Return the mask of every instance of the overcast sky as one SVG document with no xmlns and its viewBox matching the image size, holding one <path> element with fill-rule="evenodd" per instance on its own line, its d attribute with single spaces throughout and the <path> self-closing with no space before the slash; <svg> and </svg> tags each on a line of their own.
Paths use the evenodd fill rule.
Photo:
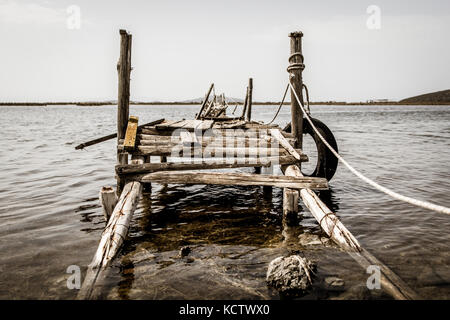
<svg viewBox="0 0 450 320">
<path fill-rule="evenodd" d="M 288 0 L 266 1 L 224 0 L 134 1 L 52 0 L 46 1 L 0 0 L 0 101 L 68 101 L 105 100 L 117 98 L 117 76 L 116 65 L 119 54 L 119 29 L 124 28 L 133 34 L 131 98 L 135 100 L 156 100 L 169 101 L 195 98 L 203 95 L 211 82 L 215 82 L 217 90 L 230 96 L 243 98 L 249 76 L 254 78 L 254 101 L 280 100 L 288 78 L 286 70 L 289 53 L 289 32 L 299 30 L 304 31 L 303 44 L 305 63 L 304 79 L 309 88 L 311 100 L 363 101 L 376 98 L 400 99 L 411 96 L 450 88 L 450 1 L 363 1 L 316 1 Z M 80 29 L 68 29 L 68 23 L 73 28 L 74 11 L 66 10 L 72 5 L 79 6 L 81 15 Z M 369 5 L 376 5 L 380 10 L 380 29 L 374 29 L 373 11 L 366 13 Z"/>
</svg>

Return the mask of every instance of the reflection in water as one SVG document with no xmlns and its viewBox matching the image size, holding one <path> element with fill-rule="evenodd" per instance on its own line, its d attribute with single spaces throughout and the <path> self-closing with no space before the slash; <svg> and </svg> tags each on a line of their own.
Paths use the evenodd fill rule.
<svg viewBox="0 0 450 320">
<path fill-rule="evenodd" d="M 325 190 L 319 191 L 317 193 L 319 197 L 325 204 L 329 209 L 335 213 L 339 213 L 339 207 L 340 199 L 334 191 L 332 186 L 330 186 L 329 190 Z"/>
</svg>

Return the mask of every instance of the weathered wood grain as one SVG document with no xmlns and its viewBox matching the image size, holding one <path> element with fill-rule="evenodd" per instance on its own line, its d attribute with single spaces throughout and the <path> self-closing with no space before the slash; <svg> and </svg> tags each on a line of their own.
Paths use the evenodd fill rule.
<svg viewBox="0 0 450 320">
<path fill-rule="evenodd" d="M 126 132 L 123 145 L 126 151 L 132 151 L 135 147 L 137 131 L 138 123 L 138 117 L 134 116 L 130 116 L 128 123 Z"/>
<path fill-rule="evenodd" d="M 105 216 L 105 220 L 107 223 L 118 201 L 118 199 L 115 191 L 112 187 L 108 186 L 106 187 L 102 187 L 99 193 L 99 199 L 103 210 L 104 218 Z"/>
<path fill-rule="evenodd" d="M 277 129 L 270 129 L 271 136 L 275 138 L 286 150 L 298 160 L 300 161 L 301 159 L 301 153 L 297 152 L 297 150 L 292 147 L 292 146 L 286 138 L 284 138 L 280 131 Z"/>
<path fill-rule="evenodd" d="M 270 175 L 239 173 L 205 172 L 177 171 L 160 171 L 145 175 L 139 180 L 142 182 L 151 182 L 181 184 L 206 184 L 229 185 L 241 185 L 248 186 L 248 185 L 284 187 L 292 188 L 296 189 L 307 188 L 318 190 L 324 190 L 328 189 L 328 183 L 326 179 L 320 178 L 311 178 L 307 177 L 299 178 L 282 176 Z"/>
<path fill-rule="evenodd" d="M 289 34 L 290 40 L 290 54 L 289 60 L 290 66 L 288 67 L 289 79 L 297 94 L 300 98 L 303 105 L 303 96 L 302 91 L 303 87 L 302 74 L 303 69 L 302 40 L 303 32 L 294 32 Z M 291 133 L 293 133 L 296 140 L 295 145 L 296 148 L 302 148 L 303 132 L 303 114 L 293 92 L 291 92 Z"/>
<path fill-rule="evenodd" d="M 214 87 L 214 83 L 212 83 L 205 96 L 204 100 L 202 104 L 199 112 L 196 117 L 196 119 L 200 119 L 207 103 L 212 90 Z"/>
<path fill-rule="evenodd" d="M 177 145 L 177 147 L 169 146 L 145 146 L 139 145 L 135 153 L 145 155 L 162 155 L 178 157 L 186 156 L 205 157 L 203 158 L 216 157 L 251 157 L 282 156 L 290 154 L 284 148 L 272 147 L 273 148 L 251 147 L 225 147 L 212 145 L 205 147 L 200 146 L 196 147 L 183 146 Z M 304 157 L 301 157 L 301 162 L 308 159 Z"/>
<path fill-rule="evenodd" d="M 280 157 L 252 158 L 235 158 L 232 163 L 226 162 L 226 159 L 219 162 L 198 161 L 193 163 L 175 162 L 167 162 L 167 158 L 161 159 L 161 163 L 146 163 L 142 165 L 116 165 L 116 173 L 125 175 L 134 174 L 142 174 L 160 171 L 192 170 L 205 170 L 229 168 L 250 167 L 269 167 L 274 163 L 283 164 L 283 165 L 296 163 L 298 160 L 291 156 L 284 156 Z"/>
<path fill-rule="evenodd" d="M 253 83 L 253 79 L 251 78 L 249 78 L 248 89 L 248 99 L 246 111 L 245 120 L 247 121 L 251 121 L 252 105 L 252 99 Z"/>
<path fill-rule="evenodd" d="M 127 235 L 130 222 L 133 214 L 135 210 L 141 194 L 142 186 L 140 182 L 134 181 L 126 184 L 115 208 L 102 235 L 98 248 L 88 269 L 85 279 L 77 297 L 79 299 L 89 299 L 96 298 L 101 290 L 102 280 L 105 278 L 109 268 L 107 268 L 111 263 L 121 247 L 123 242 Z"/>
</svg>

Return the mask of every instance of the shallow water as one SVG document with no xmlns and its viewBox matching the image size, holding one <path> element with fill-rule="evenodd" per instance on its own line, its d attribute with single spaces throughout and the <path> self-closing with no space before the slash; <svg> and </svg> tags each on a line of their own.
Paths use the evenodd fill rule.
<svg viewBox="0 0 450 320">
<path fill-rule="evenodd" d="M 278 299 L 278 294 L 268 289 L 264 282 L 267 264 L 274 258 L 291 250 L 298 250 L 318 264 L 318 277 L 313 290 L 305 299 L 326 299 L 358 297 L 358 288 L 365 285 L 368 275 L 352 258 L 328 241 L 310 214 L 304 211 L 297 227 L 283 230 L 280 216 L 282 211 L 282 190 L 274 188 L 271 198 L 259 187 L 154 185 L 151 193 L 145 193 L 133 218 L 129 236 L 104 288 L 104 298 L 118 299 Z M 68 299 L 76 297 L 77 291 L 66 288 L 67 266 L 80 265 L 83 275 L 94 254 L 105 223 L 98 200 L 98 191 L 104 185 L 114 185 L 115 141 L 105 142 L 78 152 L 73 148 L 77 144 L 115 131 L 116 106 L 88 107 L 66 106 L 43 107 L 2 107 L 0 122 L 2 137 L 0 195 L 0 299 Z M 450 106 L 312 106 L 312 115 L 327 124 L 337 139 L 340 152 L 350 163 L 376 181 L 401 193 L 450 207 Z M 425 299 L 450 299 L 450 217 L 396 201 L 370 188 L 351 174 L 344 166 L 340 165 L 331 185 L 331 191 L 321 196 L 365 248 L 386 264 Z M 130 114 L 139 116 L 142 123 L 161 118 L 171 119 L 192 118 L 199 106 L 132 106 Z M 255 106 L 253 113 L 255 120 L 270 121 L 277 106 Z M 344 289 L 336 291 L 326 289 L 322 280 L 329 276 L 337 276 L 345 281 Z M 283 127 L 289 120 L 289 107 L 285 106 L 276 121 Z M 185 245 L 192 247 L 192 252 L 186 259 L 178 256 L 179 248 Z M 389 297 L 373 290 L 366 298 L 384 299 Z M 314 148 L 307 142 L 305 152 Z"/>
</svg>

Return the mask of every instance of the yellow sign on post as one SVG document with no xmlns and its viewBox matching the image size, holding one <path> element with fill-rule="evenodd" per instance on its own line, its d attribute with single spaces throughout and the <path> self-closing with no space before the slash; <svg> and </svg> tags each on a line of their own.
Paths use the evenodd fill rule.
<svg viewBox="0 0 450 320">
<path fill-rule="evenodd" d="M 124 141 L 124 149 L 127 150 L 133 150 L 135 147 L 136 139 L 138 124 L 138 117 L 132 116 L 130 116 L 128 123 Z"/>
</svg>

